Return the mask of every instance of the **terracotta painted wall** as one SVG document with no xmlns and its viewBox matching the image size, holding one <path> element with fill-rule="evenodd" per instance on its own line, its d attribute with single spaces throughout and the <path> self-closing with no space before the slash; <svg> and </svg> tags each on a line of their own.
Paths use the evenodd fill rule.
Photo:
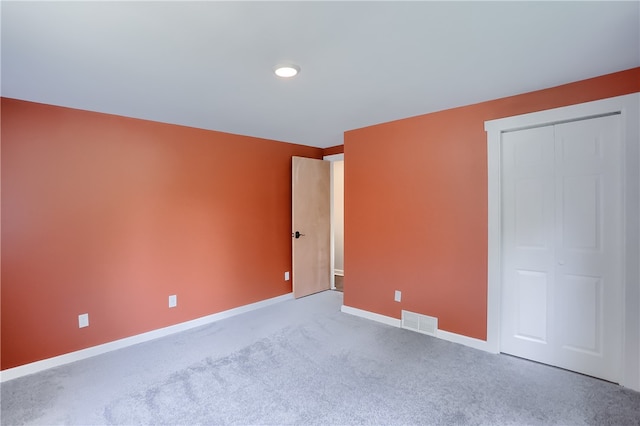
<svg viewBox="0 0 640 426">
<path fill-rule="evenodd" d="M 291 283 L 283 280 L 283 273 L 291 270 L 291 155 L 321 158 L 321 149 L 2 98 L 1 104 L 2 200 L 1 367 L 5 369 L 171 325 L 291 292 Z M 90 327 L 78 329 L 78 314 L 89 313 Z M 178 308 L 168 309 L 168 295 L 177 294 Z"/>
<path fill-rule="evenodd" d="M 326 148 L 323 149 L 323 156 L 326 156 L 340 154 L 344 153 L 344 145 L 339 145 L 335 146 Z"/>
<path fill-rule="evenodd" d="M 640 67 L 630 70 L 544 90 L 354 130 L 345 133 L 345 269 L 345 305 L 400 319 L 401 309 L 438 317 L 440 329 L 482 340 L 486 340 L 487 289 L 487 161 L 485 121 L 626 94 L 640 92 Z M 394 290 L 402 290 L 402 303 L 393 302 Z"/>
</svg>

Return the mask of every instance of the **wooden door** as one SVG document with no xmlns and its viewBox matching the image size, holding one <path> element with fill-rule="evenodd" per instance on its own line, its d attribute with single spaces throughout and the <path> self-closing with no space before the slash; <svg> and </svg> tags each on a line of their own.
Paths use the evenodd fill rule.
<svg viewBox="0 0 640 426">
<path fill-rule="evenodd" d="M 294 297 L 298 298 L 329 289 L 331 276 L 330 259 L 330 162 L 320 160 L 298 157 L 292 157 L 292 217 L 293 289 Z"/>
<path fill-rule="evenodd" d="M 620 116 L 610 116 L 506 133 L 503 138 L 503 311 L 501 351 L 616 382 L 619 378 L 622 319 L 622 263 L 622 209 Z"/>
</svg>

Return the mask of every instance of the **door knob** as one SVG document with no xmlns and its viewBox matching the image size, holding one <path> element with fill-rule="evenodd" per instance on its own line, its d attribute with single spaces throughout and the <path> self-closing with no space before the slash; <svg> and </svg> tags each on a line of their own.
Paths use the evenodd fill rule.
<svg viewBox="0 0 640 426">
<path fill-rule="evenodd" d="M 295 231 L 295 233 L 292 233 L 292 237 L 295 237 L 297 239 L 301 237 L 301 236 L 305 236 L 305 234 L 301 234 L 299 231 Z"/>
</svg>

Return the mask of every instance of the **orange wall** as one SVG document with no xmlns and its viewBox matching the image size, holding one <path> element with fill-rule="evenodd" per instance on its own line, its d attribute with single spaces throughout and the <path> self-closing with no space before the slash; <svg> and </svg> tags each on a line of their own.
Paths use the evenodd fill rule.
<svg viewBox="0 0 640 426">
<path fill-rule="evenodd" d="M 335 146 L 326 148 L 323 149 L 323 156 L 333 155 L 340 154 L 344 153 L 344 145 L 339 145 Z"/>
<path fill-rule="evenodd" d="M 401 309 L 438 317 L 440 329 L 480 339 L 486 340 L 487 290 L 487 163 L 485 121 L 636 92 L 640 92 L 640 67 L 629 70 L 553 88 L 345 132 L 345 305 L 400 319 Z M 402 303 L 393 302 L 394 290 L 402 290 Z"/>
<path fill-rule="evenodd" d="M 321 158 L 321 149 L 2 98 L 1 102 L 2 253 L 1 322 L 1 368 L 5 369 L 171 325 L 290 292 L 292 284 L 283 280 L 284 271 L 291 271 L 291 155 Z M 78 329 L 78 315 L 89 312 L 90 327 Z M 178 308 L 168 309 L 168 295 L 177 294 Z"/>
</svg>

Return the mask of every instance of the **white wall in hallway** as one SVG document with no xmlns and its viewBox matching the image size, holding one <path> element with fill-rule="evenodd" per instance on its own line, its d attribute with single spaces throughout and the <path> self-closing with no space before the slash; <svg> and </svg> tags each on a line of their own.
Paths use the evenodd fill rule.
<svg viewBox="0 0 640 426">
<path fill-rule="evenodd" d="M 334 207 L 333 211 L 334 219 L 334 250 L 335 255 L 334 266 L 334 271 L 344 273 L 344 161 L 335 161 L 332 163 L 333 169 L 333 203 Z"/>
</svg>

